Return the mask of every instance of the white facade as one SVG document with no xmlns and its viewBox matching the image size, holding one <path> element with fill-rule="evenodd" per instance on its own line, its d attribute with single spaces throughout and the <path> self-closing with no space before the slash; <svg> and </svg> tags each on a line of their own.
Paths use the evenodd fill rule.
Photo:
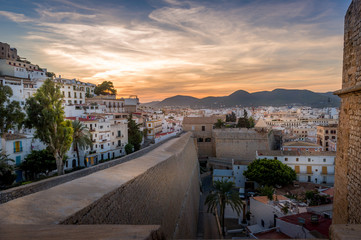
<svg viewBox="0 0 361 240">
<path fill-rule="evenodd" d="M 85 149 L 79 151 L 80 159 L 80 165 L 84 167 L 84 159 L 87 167 L 88 166 L 94 165 L 102 161 L 116 158 L 125 155 L 124 147 L 128 142 L 127 119 L 110 114 L 99 114 L 95 115 L 87 115 L 82 118 L 72 117 L 68 117 L 67 119 L 80 121 L 88 128 L 92 138 L 93 143 L 93 147 L 88 147 Z M 65 166 L 68 169 L 77 166 L 77 157 L 73 145 L 68 152 L 68 160 Z"/>
<path fill-rule="evenodd" d="M 85 104 L 85 99 L 87 94 L 93 95 L 94 94 L 95 84 L 87 83 L 82 82 L 75 79 L 66 79 L 62 78 L 58 77 L 60 78 L 55 78 L 54 81 L 60 88 L 60 90 L 63 95 L 64 101 L 63 99 L 64 105 L 81 104 Z"/>
<path fill-rule="evenodd" d="M 334 185 L 335 163 L 336 152 L 308 152 L 286 151 L 257 151 L 256 156 L 257 159 L 276 159 L 287 165 L 296 171 L 297 176 L 297 180 L 301 182 L 312 182 L 318 184 L 327 184 Z"/>
</svg>

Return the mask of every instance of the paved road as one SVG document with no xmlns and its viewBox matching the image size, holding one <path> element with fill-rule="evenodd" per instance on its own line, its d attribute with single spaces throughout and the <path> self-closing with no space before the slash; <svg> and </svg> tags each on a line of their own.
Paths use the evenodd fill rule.
<svg viewBox="0 0 361 240">
<path fill-rule="evenodd" d="M 205 200 L 208 195 L 211 188 L 212 180 L 212 176 L 210 175 L 208 176 L 203 178 L 202 181 L 202 187 L 203 193 L 200 198 L 199 213 L 198 229 L 197 238 L 200 239 L 220 239 L 215 216 L 211 213 L 207 213 L 207 207 L 208 206 L 204 205 Z"/>
</svg>

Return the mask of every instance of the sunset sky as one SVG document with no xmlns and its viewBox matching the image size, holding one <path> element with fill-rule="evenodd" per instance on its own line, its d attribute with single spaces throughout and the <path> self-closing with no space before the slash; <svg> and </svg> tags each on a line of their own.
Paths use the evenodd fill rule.
<svg viewBox="0 0 361 240">
<path fill-rule="evenodd" d="M 307 89 L 318 92 L 334 91 L 341 88 L 341 82 L 344 16 L 351 0 L 197 0 L 189 1 L 167 0 L 125 0 L 81 1 L 59 0 L 36 1 L 26 0 L 8 1 L 0 0 L 0 42 L 6 42 L 18 49 L 18 54 L 36 64 L 66 78 L 76 78 L 86 82 L 99 83 L 105 80 L 113 81 L 120 96 L 138 95 L 141 102 L 157 100 L 176 95 L 190 95 L 195 97 L 218 96 L 228 95 L 237 90 L 255 91 L 272 90 L 276 88 L 299 89 Z"/>
</svg>

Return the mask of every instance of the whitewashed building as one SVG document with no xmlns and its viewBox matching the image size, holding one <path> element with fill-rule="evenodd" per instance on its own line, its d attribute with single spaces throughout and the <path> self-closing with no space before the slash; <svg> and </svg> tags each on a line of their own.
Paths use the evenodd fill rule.
<svg viewBox="0 0 361 240">
<path fill-rule="evenodd" d="M 335 163 L 336 152 L 318 152 L 296 151 L 266 151 L 262 150 L 256 152 L 256 159 L 276 159 L 294 169 L 297 175 L 297 180 L 301 182 L 312 182 L 318 184 L 325 184 L 334 185 Z"/>
</svg>

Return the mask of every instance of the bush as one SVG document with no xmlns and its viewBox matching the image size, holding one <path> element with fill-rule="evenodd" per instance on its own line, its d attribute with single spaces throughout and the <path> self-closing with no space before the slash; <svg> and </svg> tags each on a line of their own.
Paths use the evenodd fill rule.
<svg viewBox="0 0 361 240">
<path fill-rule="evenodd" d="M 133 152 L 134 148 L 135 147 L 131 144 L 129 143 L 125 146 L 125 150 L 127 155 Z"/>
</svg>

